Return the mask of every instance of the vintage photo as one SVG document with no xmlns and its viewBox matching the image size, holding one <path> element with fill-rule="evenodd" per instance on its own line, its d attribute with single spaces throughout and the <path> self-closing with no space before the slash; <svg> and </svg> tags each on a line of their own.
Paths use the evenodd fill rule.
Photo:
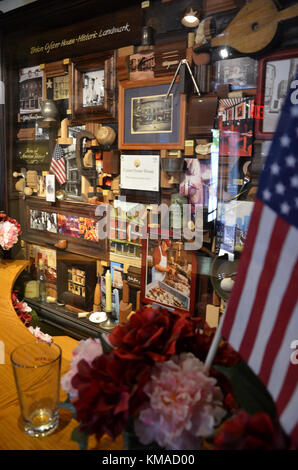
<svg viewBox="0 0 298 470">
<path fill-rule="evenodd" d="M 37 114 L 40 118 L 40 112 L 42 97 L 42 83 L 43 73 L 38 66 L 22 68 L 19 73 L 19 88 L 20 110 L 20 116 L 21 122 L 37 119 Z"/>
<path fill-rule="evenodd" d="M 55 179 L 55 175 L 53 174 L 48 174 L 45 179 L 46 183 L 46 200 L 50 202 L 55 202 L 56 198 L 56 193 L 55 186 L 56 184 Z"/>
<path fill-rule="evenodd" d="M 280 112 L 288 90 L 291 83 L 297 75 L 298 71 L 298 58 L 292 58 L 283 60 L 269 61 L 266 63 L 264 96 L 264 109 L 263 132 L 274 132 L 276 128 Z"/>
<path fill-rule="evenodd" d="M 57 213 L 45 213 L 46 215 L 46 230 L 49 232 L 53 233 L 57 233 Z"/>
<path fill-rule="evenodd" d="M 33 209 L 30 209 L 30 228 L 36 230 L 47 231 L 53 233 L 57 233 L 57 214 Z"/>
<path fill-rule="evenodd" d="M 155 95 L 147 97 L 142 97 L 132 98 L 131 103 L 131 134 L 158 133 L 171 133 L 173 128 L 173 96 L 171 93 L 167 99 L 165 95 Z"/>
<path fill-rule="evenodd" d="M 144 269 L 146 270 L 145 275 L 144 295 L 146 299 L 152 302 L 161 304 L 183 310 L 190 311 L 191 307 L 191 300 L 193 289 L 193 277 L 192 275 L 195 270 L 193 263 L 192 253 L 184 250 L 182 242 L 160 237 L 158 240 L 147 239 L 146 244 L 145 263 L 143 262 Z"/>
<path fill-rule="evenodd" d="M 89 71 L 83 74 L 83 100 L 82 107 L 103 106 L 104 104 L 104 69 L 93 71 Z"/>
<path fill-rule="evenodd" d="M 38 210 L 32 209 L 30 209 L 30 228 L 36 230 L 46 231 L 47 229 L 47 221 L 46 212 Z"/>
<path fill-rule="evenodd" d="M 257 69 L 258 61 L 249 57 L 241 57 L 243 58 L 238 58 L 222 60 L 216 62 L 216 67 L 215 76 L 216 86 L 226 84 L 230 84 L 232 90 L 244 89 L 251 88 L 255 88 L 257 83 Z"/>
</svg>

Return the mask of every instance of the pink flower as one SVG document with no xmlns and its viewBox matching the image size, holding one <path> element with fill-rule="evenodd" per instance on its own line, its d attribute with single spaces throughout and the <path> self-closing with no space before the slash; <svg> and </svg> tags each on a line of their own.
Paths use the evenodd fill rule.
<svg viewBox="0 0 298 470">
<path fill-rule="evenodd" d="M 18 228 L 14 224 L 7 220 L 5 221 L 1 221 L 0 224 L 0 244 L 2 248 L 2 249 L 7 250 L 11 249 L 13 245 L 17 243 L 18 239 L 19 232 Z"/>
<path fill-rule="evenodd" d="M 33 328 L 31 325 L 28 329 L 36 338 L 42 341 L 44 341 L 50 344 L 53 341 L 51 336 L 42 332 L 39 327 Z"/>
<path fill-rule="evenodd" d="M 183 353 L 179 356 L 173 356 L 170 360 L 158 364 L 153 368 L 150 381 L 146 385 L 144 389 L 149 398 L 149 402 L 140 413 L 138 418 L 135 422 L 135 432 L 142 443 L 146 445 L 155 440 L 159 446 L 174 450 L 190 450 L 199 449 L 201 437 L 207 437 L 212 435 L 216 426 L 220 423 L 226 412 L 223 408 L 223 395 L 220 388 L 216 386 L 216 379 L 208 376 L 203 372 L 203 363 L 191 353 Z"/>
<path fill-rule="evenodd" d="M 77 346 L 73 351 L 73 359 L 71 360 L 70 369 L 61 379 L 61 385 L 64 390 L 73 398 L 77 398 L 78 392 L 72 385 L 72 379 L 78 372 L 78 363 L 82 360 L 86 361 L 90 365 L 96 357 L 101 356 L 103 352 L 100 340 L 96 339 L 88 338 L 87 340 L 83 340 L 79 342 Z"/>
</svg>

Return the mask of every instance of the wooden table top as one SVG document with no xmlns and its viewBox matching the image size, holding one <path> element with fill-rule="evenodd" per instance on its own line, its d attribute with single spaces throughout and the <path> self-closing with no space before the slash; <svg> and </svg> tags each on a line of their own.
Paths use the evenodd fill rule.
<svg viewBox="0 0 298 470">
<path fill-rule="evenodd" d="M 0 450 L 78 450 L 77 444 L 71 440 L 71 433 L 78 423 L 72 417 L 71 411 L 59 409 L 60 420 L 58 428 L 54 433 L 48 436 L 39 438 L 32 438 L 24 432 L 13 373 L 10 361 L 10 354 L 15 347 L 23 343 L 32 341 L 32 335 L 19 319 L 12 305 L 11 298 L 11 291 L 15 281 L 23 269 L 27 266 L 28 262 L 22 260 L 6 261 L 2 260 L 0 266 L 0 342 L 0 347 L 4 344 L 5 354 L 5 363 L 0 365 Z M 69 369 L 72 352 L 78 341 L 66 336 L 53 337 L 55 343 L 62 348 L 62 363 L 61 374 L 66 373 Z M 89 440 L 88 449 L 116 450 L 122 449 L 123 443 L 121 436 L 114 443 L 108 436 L 104 436 L 98 444 L 93 436 Z M 66 398 L 65 392 L 61 391 L 61 401 Z"/>
</svg>

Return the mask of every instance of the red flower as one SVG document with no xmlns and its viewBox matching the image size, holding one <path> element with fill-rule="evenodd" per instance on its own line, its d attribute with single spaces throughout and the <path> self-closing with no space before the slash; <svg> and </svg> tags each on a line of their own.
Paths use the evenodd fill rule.
<svg viewBox="0 0 298 470">
<path fill-rule="evenodd" d="M 150 374 L 150 367 L 144 368 L 142 363 L 120 359 L 112 352 L 96 357 L 90 367 L 86 361 L 81 360 L 78 365 L 78 373 L 72 378 L 72 386 L 78 390 L 78 398 L 74 403 L 77 413 L 77 418 L 80 423 L 80 429 L 90 434 L 95 434 L 99 440 L 106 432 L 113 440 L 124 430 L 128 423 L 129 417 L 137 411 L 145 400 L 145 396 L 143 393 L 143 387 L 149 378 Z"/>
<path fill-rule="evenodd" d="M 257 412 L 254 416 L 250 416 L 244 411 L 240 411 L 239 413 L 229 420 L 225 421 L 221 427 L 218 435 L 215 440 L 215 448 L 218 450 L 285 450 L 290 449 L 290 442 L 289 440 L 282 430 L 278 422 L 273 421 L 269 415 L 263 412 Z"/>
<path fill-rule="evenodd" d="M 164 361 L 181 349 L 181 344 L 185 339 L 194 335 L 195 331 L 195 326 L 188 317 L 178 312 L 170 312 L 165 309 L 144 308 L 134 314 L 124 326 L 119 326 L 115 327 L 109 338 L 110 343 L 115 347 L 115 354 L 122 359 L 137 360 L 145 360 L 150 363 Z"/>
</svg>

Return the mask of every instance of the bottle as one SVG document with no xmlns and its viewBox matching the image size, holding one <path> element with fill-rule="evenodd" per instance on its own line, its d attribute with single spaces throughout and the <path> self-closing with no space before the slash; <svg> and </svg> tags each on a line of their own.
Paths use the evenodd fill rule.
<svg viewBox="0 0 298 470">
<path fill-rule="evenodd" d="M 45 275 L 44 264 L 42 260 L 40 258 L 39 263 L 39 271 L 38 275 L 39 285 L 39 299 L 41 302 L 45 302 L 46 300 L 46 284 Z"/>
<path fill-rule="evenodd" d="M 176 193 L 171 195 L 171 219 L 170 217 L 171 224 L 171 228 L 174 229 L 179 230 L 183 229 L 184 225 L 185 225 L 184 208 L 183 206 L 187 204 L 188 202 L 187 198 L 179 193 Z"/>
</svg>

